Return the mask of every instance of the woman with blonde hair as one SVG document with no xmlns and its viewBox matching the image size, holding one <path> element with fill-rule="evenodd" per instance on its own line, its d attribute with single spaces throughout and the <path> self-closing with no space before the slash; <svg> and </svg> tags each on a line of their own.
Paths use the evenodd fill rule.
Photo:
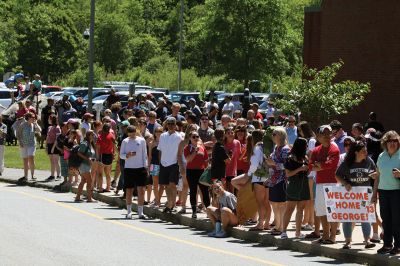
<svg viewBox="0 0 400 266">
<path fill-rule="evenodd" d="M 275 145 L 275 147 L 271 155 L 267 160 L 267 163 L 270 167 L 271 177 L 267 180 L 266 184 L 269 188 L 269 200 L 271 203 L 274 214 L 275 222 L 275 228 L 271 232 L 272 235 L 281 235 L 283 228 L 283 220 L 284 212 L 286 208 L 286 176 L 284 164 L 289 155 L 290 149 L 288 145 L 288 139 L 286 131 L 284 127 L 276 127 L 272 134 L 272 139 Z"/>
</svg>

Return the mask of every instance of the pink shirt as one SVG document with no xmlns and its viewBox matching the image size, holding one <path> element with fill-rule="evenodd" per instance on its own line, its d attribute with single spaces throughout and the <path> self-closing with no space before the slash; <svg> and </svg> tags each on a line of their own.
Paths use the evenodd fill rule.
<svg viewBox="0 0 400 266">
<path fill-rule="evenodd" d="M 226 176 L 236 176 L 237 174 L 237 161 L 241 154 L 241 145 L 239 141 L 235 139 L 234 139 L 232 143 L 225 143 L 224 147 L 227 153 L 230 157 L 231 158 L 231 162 L 226 164 Z"/>
<path fill-rule="evenodd" d="M 61 133 L 61 130 L 59 126 L 50 126 L 48 130 L 48 133 L 46 139 L 46 143 L 51 144 L 53 144 L 56 140 L 56 136 Z"/>
</svg>

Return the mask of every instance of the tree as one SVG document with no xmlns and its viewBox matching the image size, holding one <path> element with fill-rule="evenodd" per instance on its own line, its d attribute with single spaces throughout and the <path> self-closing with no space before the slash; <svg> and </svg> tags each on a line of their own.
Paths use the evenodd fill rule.
<svg viewBox="0 0 400 266">
<path fill-rule="evenodd" d="M 129 48 L 129 43 L 132 37 L 132 32 L 127 23 L 127 20 L 119 15 L 112 13 L 100 17 L 96 26 L 96 36 L 95 40 L 96 48 L 95 52 L 96 58 L 100 65 L 104 66 L 107 72 L 112 72 L 123 71 L 130 67 L 132 61 L 131 58 L 131 51 Z"/>
<path fill-rule="evenodd" d="M 333 81 L 343 64 L 341 61 L 325 67 L 321 70 L 311 69 L 304 68 L 304 80 L 287 89 L 285 94 L 285 98 L 277 101 L 277 107 L 286 113 L 294 113 L 300 110 L 302 119 L 309 121 L 316 125 L 327 122 L 339 115 L 345 114 L 364 100 L 365 95 L 370 91 L 370 83 L 366 84 L 348 80 L 339 82 Z"/>
<path fill-rule="evenodd" d="M 220 74 L 227 73 L 230 78 L 242 80 L 246 86 L 249 80 L 259 79 L 261 75 L 269 74 L 273 77 L 279 76 L 286 72 L 290 66 L 287 61 L 283 50 L 285 37 L 287 34 L 287 25 L 285 24 L 286 8 L 285 1 L 281 0 L 207 0 L 203 10 L 204 14 L 199 13 L 198 21 L 194 22 L 192 32 L 188 34 L 196 42 L 200 43 L 200 49 L 206 52 L 206 60 L 211 58 L 212 72 Z"/>
<path fill-rule="evenodd" d="M 29 11 L 18 15 L 16 21 L 17 24 L 16 29 L 20 45 L 18 52 L 18 64 L 22 66 L 25 71 L 32 74 L 37 73 L 44 74 L 45 80 L 56 79 L 60 76 L 71 71 L 76 67 L 77 57 L 77 53 L 80 48 L 80 44 L 82 39 L 82 34 L 77 31 L 73 21 L 73 15 L 68 11 L 56 8 L 50 5 L 40 4 L 33 7 Z"/>
</svg>

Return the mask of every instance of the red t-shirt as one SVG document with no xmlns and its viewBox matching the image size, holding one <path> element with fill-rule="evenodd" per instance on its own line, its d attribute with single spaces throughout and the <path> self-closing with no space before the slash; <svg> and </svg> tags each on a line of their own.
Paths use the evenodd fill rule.
<svg viewBox="0 0 400 266">
<path fill-rule="evenodd" d="M 28 109 L 26 108 L 22 108 L 24 109 L 18 109 L 16 112 L 16 117 L 19 118 L 24 116 L 28 111 Z"/>
<path fill-rule="evenodd" d="M 97 142 L 96 144 L 100 146 L 100 153 L 103 154 L 113 154 L 114 152 L 114 147 L 115 137 L 113 133 L 112 132 L 106 133 L 108 134 L 100 133 L 98 136 Z"/>
<path fill-rule="evenodd" d="M 246 173 L 248 171 L 249 167 L 249 162 L 247 161 L 246 152 L 246 144 L 244 143 L 242 144 L 241 142 L 241 153 L 237 160 L 237 170 L 241 170 L 245 172 Z"/>
<path fill-rule="evenodd" d="M 197 148 L 199 148 L 198 152 L 195 156 L 192 161 L 188 162 L 187 163 L 187 169 L 205 169 L 208 163 L 207 161 L 208 159 L 208 154 L 204 146 L 202 145 Z M 184 155 L 186 159 L 191 153 L 195 152 L 195 147 L 190 144 L 185 146 L 184 151 Z"/>
<path fill-rule="evenodd" d="M 316 172 L 316 184 L 329 183 L 336 183 L 337 181 L 335 177 L 337 166 L 339 161 L 340 153 L 339 149 L 336 145 L 331 143 L 329 147 L 323 147 L 321 144 L 312 150 L 310 161 L 310 167 L 316 162 L 320 162 L 323 170 Z"/>
<path fill-rule="evenodd" d="M 257 112 L 256 116 L 255 114 L 255 119 L 259 120 L 263 120 L 263 117 L 261 113 L 259 112 Z"/>
<path fill-rule="evenodd" d="M 225 176 L 236 176 L 237 174 L 237 161 L 241 154 L 241 146 L 239 141 L 235 139 L 234 139 L 232 143 L 225 143 L 224 147 L 227 153 L 230 157 L 231 158 L 231 162 L 226 164 L 226 172 Z"/>
</svg>

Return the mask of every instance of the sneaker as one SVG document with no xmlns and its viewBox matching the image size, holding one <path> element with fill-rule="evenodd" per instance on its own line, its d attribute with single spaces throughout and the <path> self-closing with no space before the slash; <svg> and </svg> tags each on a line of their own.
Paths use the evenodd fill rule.
<svg viewBox="0 0 400 266">
<path fill-rule="evenodd" d="M 372 238 L 371 237 L 370 242 L 375 243 L 380 243 L 380 239 L 376 239 Z"/>
<path fill-rule="evenodd" d="M 180 214 L 186 214 L 186 209 L 185 208 L 181 208 L 178 212 Z"/>
<path fill-rule="evenodd" d="M 384 246 L 379 249 L 377 251 L 378 254 L 385 254 L 390 253 L 393 247 L 388 247 Z"/>
<path fill-rule="evenodd" d="M 218 233 L 216 233 L 215 237 L 218 238 L 223 238 L 228 237 L 227 233 L 223 230 L 219 231 Z"/>
<path fill-rule="evenodd" d="M 216 237 L 216 233 L 215 230 L 207 234 L 209 237 Z"/>
<path fill-rule="evenodd" d="M 111 187 L 114 188 L 116 187 L 116 180 L 113 180 L 111 183 Z"/>
<path fill-rule="evenodd" d="M 391 256 L 392 255 L 396 255 L 400 253 L 400 248 L 398 247 L 393 247 L 393 249 L 389 252 Z"/>
<path fill-rule="evenodd" d="M 36 181 L 38 179 L 35 177 L 31 177 L 31 180 Z"/>
<path fill-rule="evenodd" d="M 126 219 L 132 219 L 132 213 L 127 213 L 126 215 Z"/>
<path fill-rule="evenodd" d="M 149 205 L 149 202 L 148 201 L 144 201 L 143 205 L 145 206 Z"/>
<path fill-rule="evenodd" d="M 194 219 L 197 219 L 197 214 L 195 213 L 193 213 L 191 217 Z"/>
<path fill-rule="evenodd" d="M 282 232 L 280 236 L 281 239 L 288 239 L 288 236 L 286 232 Z"/>
<path fill-rule="evenodd" d="M 58 176 L 54 179 L 59 180 L 61 179 L 61 176 Z"/>
<path fill-rule="evenodd" d="M 138 219 L 143 220 L 147 220 L 147 217 L 144 215 L 142 215 L 138 217 Z"/>
<path fill-rule="evenodd" d="M 54 176 L 50 176 L 44 181 L 49 182 L 55 180 L 55 177 Z"/>
</svg>

